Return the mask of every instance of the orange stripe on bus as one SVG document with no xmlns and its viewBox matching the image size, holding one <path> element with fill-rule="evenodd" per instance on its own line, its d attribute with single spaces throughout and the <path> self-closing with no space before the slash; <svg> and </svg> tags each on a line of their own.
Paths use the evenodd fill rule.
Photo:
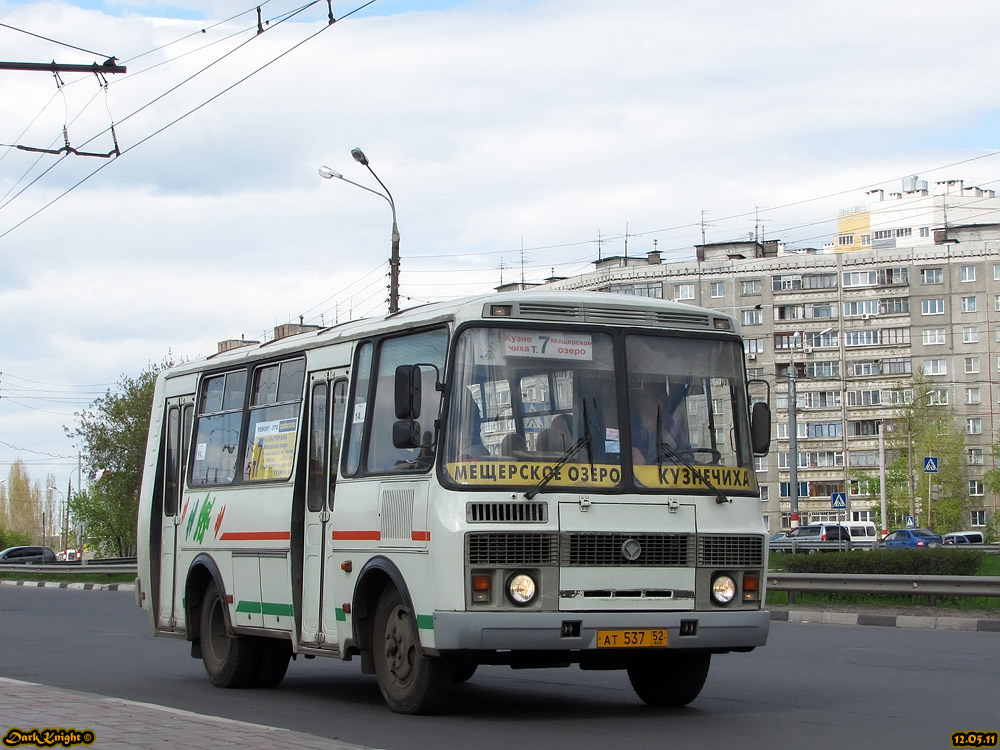
<svg viewBox="0 0 1000 750">
<path fill-rule="evenodd" d="M 221 540 L 235 541 L 286 541 L 290 540 L 290 532 L 286 531 L 282 532 L 274 531 L 265 531 L 263 532 L 225 532 L 220 537 Z"/>
<path fill-rule="evenodd" d="M 430 541 L 430 531 L 413 531 L 412 534 L 412 541 Z"/>
<path fill-rule="evenodd" d="M 381 539 L 381 535 L 379 531 L 340 531 L 334 530 L 332 533 L 332 540 L 352 541 L 371 540 L 377 541 Z"/>
</svg>

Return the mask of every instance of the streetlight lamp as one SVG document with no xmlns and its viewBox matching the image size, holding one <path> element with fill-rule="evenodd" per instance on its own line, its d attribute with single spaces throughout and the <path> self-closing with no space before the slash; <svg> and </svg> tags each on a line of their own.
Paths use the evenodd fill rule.
<svg viewBox="0 0 1000 750">
<path fill-rule="evenodd" d="M 366 167 L 383 189 L 384 193 L 377 191 L 345 178 L 342 174 L 326 166 L 320 167 L 318 171 L 320 176 L 326 179 L 337 178 L 375 194 L 387 200 L 392 212 L 392 223 L 390 269 L 389 306 L 389 315 L 399 312 L 399 269 L 400 265 L 399 246 L 400 238 L 397 225 L 395 205 L 390 192 L 386 186 L 372 169 L 366 156 L 360 148 L 353 148 L 351 153 L 354 160 Z"/>
</svg>

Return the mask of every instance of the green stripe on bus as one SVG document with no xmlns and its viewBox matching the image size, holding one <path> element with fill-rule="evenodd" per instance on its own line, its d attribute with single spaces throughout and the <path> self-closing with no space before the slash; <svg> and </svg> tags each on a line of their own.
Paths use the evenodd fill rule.
<svg viewBox="0 0 1000 750">
<path fill-rule="evenodd" d="M 236 613 L 259 614 L 278 616 L 293 616 L 293 607 L 288 604 L 261 602 L 242 600 L 236 606 Z"/>
<path fill-rule="evenodd" d="M 432 615 L 417 615 L 417 625 L 419 629 L 423 629 L 434 630 L 434 619 Z"/>
</svg>

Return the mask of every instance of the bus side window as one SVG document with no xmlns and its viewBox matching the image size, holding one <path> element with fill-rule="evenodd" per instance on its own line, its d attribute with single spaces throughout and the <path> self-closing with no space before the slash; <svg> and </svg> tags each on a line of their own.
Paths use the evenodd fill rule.
<svg viewBox="0 0 1000 750">
<path fill-rule="evenodd" d="M 327 431 L 328 397 L 329 385 L 325 382 L 315 383 L 312 389 L 310 409 L 308 486 L 307 505 L 310 512 L 317 512 L 323 509 L 325 504 L 324 493 L 327 487 L 326 476 L 328 468 L 327 462 L 328 458 Z"/>
<path fill-rule="evenodd" d="M 348 383 L 347 379 L 339 379 L 334 382 L 333 389 L 333 411 L 330 441 L 329 505 L 332 510 L 336 482 L 341 453 L 342 439 L 344 432 L 347 411 Z"/>
<path fill-rule="evenodd" d="M 346 456 L 344 462 L 344 472 L 346 476 L 354 476 L 360 467 L 362 443 L 367 412 L 373 353 L 373 345 L 369 342 L 365 342 L 358 347 L 357 360 L 354 371 L 356 377 L 349 421 L 345 427 Z"/>
<path fill-rule="evenodd" d="M 243 369 L 223 374 L 206 377 L 202 384 L 195 429 L 196 433 L 189 479 L 189 485 L 194 486 L 232 483 L 236 473 L 239 437 L 242 427 L 244 399 L 246 389 L 247 371 Z"/>
<path fill-rule="evenodd" d="M 180 411 L 175 405 L 168 409 L 167 418 L 166 443 L 164 454 L 164 491 L 163 514 L 168 517 L 176 515 L 178 505 L 179 485 L 180 416 Z"/>
<path fill-rule="evenodd" d="M 439 416 L 441 393 L 437 387 L 437 381 L 444 368 L 448 338 L 447 331 L 442 328 L 386 339 L 379 346 L 375 395 L 369 411 L 370 433 L 366 468 L 369 473 L 427 471 L 433 462 L 434 425 Z M 425 447 L 395 448 L 392 432 L 396 421 L 395 408 L 395 376 L 398 366 L 420 364 L 421 394 L 419 414 L 416 420 L 418 432 Z"/>
</svg>

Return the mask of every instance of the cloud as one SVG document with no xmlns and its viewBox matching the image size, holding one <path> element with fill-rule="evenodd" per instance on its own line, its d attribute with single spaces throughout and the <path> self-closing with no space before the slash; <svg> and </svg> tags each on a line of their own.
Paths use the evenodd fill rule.
<svg viewBox="0 0 1000 750">
<path fill-rule="evenodd" d="M 996 157 L 933 173 L 931 169 L 993 151 L 999 80 L 993 38 L 1000 11 L 996 3 L 971 0 L 942 13 L 929 3 L 848 1 L 832 6 L 776 0 L 751 5 L 717 2 L 550 2 L 378 3 L 327 28 L 325 3 L 257 35 L 255 11 L 222 26 L 212 24 L 250 7 L 235 3 L 0 3 L 6 23 L 122 59 L 130 74 L 109 79 L 107 99 L 94 76 L 69 76 L 59 92 L 48 74 L 8 74 L 0 78 L 0 97 L 10 104 L 0 130 L 0 142 L 59 147 L 65 123 L 74 146 L 109 151 L 111 119 L 124 155 L 110 162 L 67 157 L 27 188 L 57 157 L 0 151 L 0 234 L 40 210 L 37 216 L 1 239 L 0 313 L 13 331 L 4 346 L 0 370 L 46 382 L 111 382 L 165 356 L 204 356 L 224 337 L 258 337 L 301 314 L 325 320 L 384 309 L 390 216 L 386 202 L 338 180 L 320 181 L 315 168 L 326 163 L 351 180 L 379 190 L 371 175 L 349 157 L 352 146 L 362 147 L 395 199 L 402 238 L 402 292 L 416 302 L 487 290 L 521 274 L 521 246 L 528 280 L 587 269 L 601 232 L 603 253 L 621 252 L 627 224 L 630 253 L 651 251 L 654 238 L 671 259 L 690 257 L 704 209 L 709 241 L 747 235 L 758 212 L 767 235 L 815 246 L 829 239 L 838 208 L 864 200 L 856 189 L 913 174 L 983 183 L 999 179 Z M 15 429 L 26 447 L 65 455 L 67 444 L 44 413 L 26 411 L 0 398 L 0 435 Z M 11 59 L 92 62 L 91 56 L 4 29 L 5 55 Z M 276 0 L 262 7 L 275 20 L 293 5 Z M 940 39 L 962 39 L 961 52 L 941 50 Z M 0 445 L 0 465 L 19 454 Z M 339 18 L 355 5 L 334 7 Z"/>
</svg>

